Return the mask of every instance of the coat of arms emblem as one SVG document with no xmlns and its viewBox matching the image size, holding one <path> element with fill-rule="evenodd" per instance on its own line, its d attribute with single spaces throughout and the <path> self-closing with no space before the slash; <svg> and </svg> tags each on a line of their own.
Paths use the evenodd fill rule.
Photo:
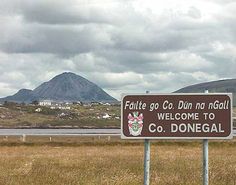
<svg viewBox="0 0 236 185">
<path fill-rule="evenodd" d="M 144 118 L 142 113 L 139 114 L 138 112 L 133 112 L 133 116 L 131 113 L 129 113 L 128 118 L 128 126 L 130 134 L 130 135 L 135 136 L 141 135 L 142 130 L 143 126 L 143 118 Z"/>
</svg>

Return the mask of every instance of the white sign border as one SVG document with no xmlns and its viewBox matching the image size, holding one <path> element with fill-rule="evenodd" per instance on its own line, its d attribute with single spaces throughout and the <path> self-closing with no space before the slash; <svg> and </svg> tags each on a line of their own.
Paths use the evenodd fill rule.
<svg viewBox="0 0 236 185">
<path fill-rule="evenodd" d="M 232 99 L 233 94 L 231 93 L 147 93 L 125 93 L 121 94 L 121 139 L 138 140 L 148 139 L 155 140 L 201 140 L 205 139 L 214 140 L 222 140 L 233 139 L 233 98 Z M 124 135 L 123 130 L 123 99 L 127 96 L 155 96 L 158 95 L 166 96 L 179 95 L 189 95 L 187 96 L 196 95 L 202 95 L 206 96 L 219 95 L 225 95 L 229 97 L 230 98 L 231 106 L 231 126 L 231 130 L 230 134 L 226 137 L 128 137 Z"/>
</svg>

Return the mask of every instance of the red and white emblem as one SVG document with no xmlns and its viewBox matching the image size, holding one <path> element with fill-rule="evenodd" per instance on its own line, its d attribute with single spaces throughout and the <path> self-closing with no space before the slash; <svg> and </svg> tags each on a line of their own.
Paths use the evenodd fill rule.
<svg viewBox="0 0 236 185">
<path fill-rule="evenodd" d="M 144 118 L 142 113 L 139 114 L 138 112 L 133 112 L 133 116 L 131 113 L 129 113 L 128 118 L 128 126 L 130 134 L 130 135 L 135 136 L 141 135 L 142 130 L 143 126 L 143 118 Z"/>
</svg>

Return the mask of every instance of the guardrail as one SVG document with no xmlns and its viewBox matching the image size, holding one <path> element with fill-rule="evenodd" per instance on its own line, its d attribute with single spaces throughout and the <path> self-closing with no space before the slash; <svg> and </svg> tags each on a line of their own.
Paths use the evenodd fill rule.
<svg viewBox="0 0 236 185">
<path fill-rule="evenodd" d="M 120 134 L 116 134 L 112 133 L 111 134 L 107 133 L 108 134 L 16 134 L 6 135 L 8 134 L 2 135 L 4 134 L 0 135 L 1 136 L 25 136 L 23 135 L 28 136 L 76 136 L 74 137 L 81 136 L 87 137 L 94 136 L 120 136 Z"/>
<path fill-rule="evenodd" d="M 57 136 L 58 138 L 58 136 L 63 137 L 97 137 L 100 141 L 101 137 L 105 137 L 107 141 L 110 141 L 111 139 L 111 137 L 120 137 L 120 134 L 109 133 L 105 134 L 100 134 L 94 133 L 96 134 L 23 134 L 7 135 L 2 135 L 0 136 L 4 136 L 3 140 L 8 141 L 9 137 L 12 136 L 17 136 L 21 138 L 19 139 L 23 142 L 26 142 L 27 137 L 34 136 L 34 137 L 38 136 L 43 137 L 49 137 L 49 141 L 51 142 L 53 137 Z"/>
<path fill-rule="evenodd" d="M 8 137 L 14 136 L 18 136 L 21 137 L 22 142 L 26 142 L 26 138 L 32 136 L 40 136 L 49 137 L 50 141 L 52 141 L 52 137 L 58 136 L 65 137 L 98 137 L 100 139 L 102 137 L 107 137 L 107 140 L 110 141 L 111 137 L 118 136 L 116 137 L 120 137 L 120 133 L 39 133 L 41 134 L 35 133 L 24 133 L 20 132 L 22 133 L 15 133 L 7 134 L 0 133 L 0 136 L 4 136 L 6 141 L 7 139 L 8 141 Z M 233 127 L 233 136 L 236 137 L 236 127 Z M 119 130 L 118 128 L 117 130 Z"/>
</svg>

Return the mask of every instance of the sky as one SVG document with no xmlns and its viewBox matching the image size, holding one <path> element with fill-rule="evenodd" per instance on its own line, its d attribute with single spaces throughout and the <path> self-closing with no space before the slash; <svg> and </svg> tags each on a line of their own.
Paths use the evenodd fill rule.
<svg viewBox="0 0 236 185">
<path fill-rule="evenodd" d="M 120 93 L 143 93 L 147 90 L 153 93 L 168 93 L 189 85 L 222 79 L 236 78 L 236 2 L 232 0 L 167 0 L 163 1 L 154 0 L 49 0 L 0 0 L 0 98 L 16 93 L 21 88 L 33 89 L 42 83 L 63 72 L 72 72 L 84 77 L 98 85 L 115 98 L 120 99 Z"/>
</svg>

